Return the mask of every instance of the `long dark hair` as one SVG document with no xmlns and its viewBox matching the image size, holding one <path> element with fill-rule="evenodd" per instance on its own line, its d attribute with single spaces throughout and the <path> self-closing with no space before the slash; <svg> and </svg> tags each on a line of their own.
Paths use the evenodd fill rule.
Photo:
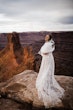
<svg viewBox="0 0 73 110">
<path fill-rule="evenodd" d="M 50 37 L 48 40 L 48 41 L 52 39 L 52 34 L 49 34 L 49 38 Z"/>
</svg>

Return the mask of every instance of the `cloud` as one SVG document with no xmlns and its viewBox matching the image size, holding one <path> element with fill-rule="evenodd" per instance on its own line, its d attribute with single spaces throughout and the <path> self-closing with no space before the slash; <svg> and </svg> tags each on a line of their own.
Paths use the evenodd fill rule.
<svg viewBox="0 0 73 110">
<path fill-rule="evenodd" d="M 60 21 L 62 24 L 73 24 L 73 16 L 66 16 L 68 17 L 61 18 Z"/>
<path fill-rule="evenodd" d="M 44 30 L 71 30 L 73 29 L 72 25 L 73 23 L 72 19 L 73 13 L 73 0 L 0 0 L 0 29 L 1 33 L 3 31 L 11 31 L 15 30 L 22 31 L 29 31 L 33 30 L 31 31 Z"/>
<path fill-rule="evenodd" d="M 36 12 L 37 10 L 40 11 L 48 11 L 52 10 L 50 11 L 55 10 L 57 10 L 70 9 L 68 8 L 73 9 L 72 4 L 73 4 L 73 0 L 0 0 L 1 1 L 0 4 L 0 12 L 5 13 L 9 16 L 10 15 L 11 16 L 12 14 L 12 16 L 24 14 L 29 13 L 27 12 L 31 11 L 29 12 L 34 11 Z"/>
</svg>

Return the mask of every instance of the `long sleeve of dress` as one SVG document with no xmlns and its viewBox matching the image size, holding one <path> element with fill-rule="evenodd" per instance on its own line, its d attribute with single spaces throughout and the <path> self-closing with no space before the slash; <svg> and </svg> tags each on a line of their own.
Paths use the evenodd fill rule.
<svg viewBox="0 0 73 110">
<path fill-rule="evenodd" d="M 48 52 L 49 53 L 54 51 L 55 49 L 55 45 L 53 45 L 49 47 Z"/>
<path fill-rule="evenodd" d="M 55 63 L 54 62 L 54 57 L 52 53 L 54 51 L 55 47 L 55 45 L 53 41 L 48 41 L 50 42 L 45 42 L 44 45 L 43 45 L 38 53 L 41 54 L 42 58 L 42 60 L 39 71 L 36 81 L 36 87 L 38 94 L 38 98 L 43 102 L 45 107 L 47 108 L 48 106 L 48 108 L 53 107 L 58 104 L 58 105 L 61 104 L 62 104 L 62 100 L 61 99 L 63 98 L 64 94 L 64 90 L 59 84 L 56 80 L 54 76 Z M 45 55 L 42 53 L 48 53 L 50 54 L 45 54 Z"/>
<path fill-rule="evenodd" d="M 49 53 L 54 51 L 55 49 L 55 43 L 53 42 L 48 42 L 46 43 L 42 46 L 42 47 L 40 51 L 42 52 L 40 53 Z"/>
<path fill-rule="evenodd" d="M 40 55 L 41 55 L 41 50 L 37 53 Z"/>
</svg>

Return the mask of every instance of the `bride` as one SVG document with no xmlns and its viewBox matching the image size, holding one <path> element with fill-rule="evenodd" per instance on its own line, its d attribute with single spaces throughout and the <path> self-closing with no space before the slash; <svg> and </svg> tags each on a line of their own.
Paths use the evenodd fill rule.
<svg viewBox="0 0 73 110">
<path fill-rule="evenodd" d="M 55 66 L 53 54 L 52 53 L 55 49 L 55 42 L 52 40 L 51 35 L 46 35 L 45 37 L 45 41 L 44 45 L 43 45 L 38 53 L 39 54 L 42 56 L 42 60 L 41 65 L 39 71 L 39 73 L 36 79 L 36 87 L 38 94 L 39 99 L 42 101 L 43 101 L 45 108 L 49 108 L 55 106 L 53 105 L 60 104 L 62 101 L 62 99 L 64 95 L 64 91 L 66 91 L 59 85 L 54 76 L 54 70 Z"/>
</svg>

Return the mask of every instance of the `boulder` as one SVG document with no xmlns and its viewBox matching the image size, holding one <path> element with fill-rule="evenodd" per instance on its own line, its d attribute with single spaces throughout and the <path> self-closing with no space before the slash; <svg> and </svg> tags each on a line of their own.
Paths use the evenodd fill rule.
<svg viewBox="0 0 73 110">
<path fill-rule="evenodd" d="M 24 103 L 32 104 L 33 107 L 37 107 L 40 108 L 40 107 L 44 108 L 44 106 L 43 102 L 38 99 L 37 89 L 35 87 L 35 83 L 38 73 L 33 71 L 34 70 L 26 70 L 17 75 L 13 76 L 14 77 L 10 79 L 3 83 L 0 83 L 0 93 L 1 97 L 6 96 L 8 98 L 15 100 L 19 102 Z M 73 77 L 67 76 L 61 76 L 55 75 L 55 77 L 56 79 L 65 90 L 65 94 L 64 99 L 63 99 L 61 104 L 58 104 L 53 107 L 56 108 L 66 108 L 73 109 Z"/>
<path fill-rule="evenodd" d="M 10 99 L 2 98 L 0 98 L 0 110 L 30 110 L 31 108 L 30 104 L 28 107 L 28 103 L 26 106 L 26 104 L 22 104 Z"/>
</svg>

